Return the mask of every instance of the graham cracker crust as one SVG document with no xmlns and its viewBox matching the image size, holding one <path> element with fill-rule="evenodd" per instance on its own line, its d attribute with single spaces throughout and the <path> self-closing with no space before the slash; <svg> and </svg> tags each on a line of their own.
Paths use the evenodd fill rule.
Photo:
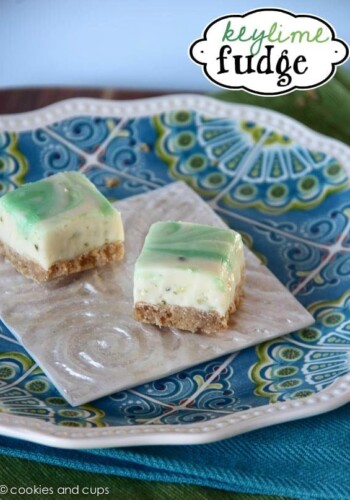
<svg viewBox="0 0 350 500">
<path fill-rule="evenodd" d="M 137 302 L 134 306 L 134 319 L 141 322 L 155 325 L 161 327 L 172 327 L 192 332 L 203 333 L 209 335 L 213 334 L 222 329 L 227 329 L 230 315 L 234 313 L 239 306 L 243 296 L 243 286 L 245 278 L 243 273 L 240 283 L 237 286 L 235 296 L 233 301 L 225 315 L 221 317 L 216 311 L 202 311 L 192 307 L 183 307 L 175 305 L 161 304 L 155 305 L 143 302 Z"/>
<path fill-rule="evenodd" d="M 124 244 L 121 242 L 113 243 L 109 243 L 80 255 L 73 259 L 68 260 L 58 261 L 46 270 L 37 263 L 26 258 L 20 255 L 9 247 L 0 241 L 0 256 L 2 253 L 5 257 L 21 274 L 38 282 L 48 281 L 58 277 L 64 276 L 90 269 L 102 266 L 110 262 L 121 260 L 124 255 Z"/>
</svg>

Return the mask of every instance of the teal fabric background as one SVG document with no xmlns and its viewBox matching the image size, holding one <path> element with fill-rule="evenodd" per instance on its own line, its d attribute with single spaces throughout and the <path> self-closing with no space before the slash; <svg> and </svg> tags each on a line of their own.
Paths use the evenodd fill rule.
<svg viewBox="0 0 350 500">
<path fill-rule="evenodd" d="M 309 500 L 348 500 L 350 496 L 349 458 L 350 454 L 350 404 L 337 410 L 317 417 L 287 423 L 260 430 L 212 444 L 196 446 L 166 446 L 117 449 L 81 450 L 62 450 L 45 447 L 13 439 L 0 438 L 0 454 L 24 458 L 49 464 L 87 471 L 147 480 L 207 486 L 229 491 L 287 496 Z"/>
</svg>

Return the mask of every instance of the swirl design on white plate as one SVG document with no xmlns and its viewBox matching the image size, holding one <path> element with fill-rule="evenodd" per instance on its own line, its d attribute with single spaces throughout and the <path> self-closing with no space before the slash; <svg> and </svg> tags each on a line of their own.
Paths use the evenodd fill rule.
<svg viewBox="0 0 350 500">
<path fill-rule="evenodd" d="M 148 195 L 144 195 L 121 202 L 119 206 L 127 232 L 126 245 L 126 257 L 122 262 L 43 285 L 36 284 L 16 273 L 9 265 L 0 260 L 0 313 L 2 317 L 72 405 L 81 404 L 125 388 L 172 374 L 182 369 L 220 356 L 278 335 L 283 331 L 287 333 L 310 323 L 310 317 L 305 311 L 253 254 L 247 252 L 247 280 L 245 288 L 245 299 L 234 317 L 234 323 L 229 330 L 214 337 L 209 337 L 141 324 L 132 320 L 133 274 L 134 264 L 150 224 L 160 219 L 185 220 L 222 226 L 222 221 L 183 184 L 174 184 Z M 283 311 L 273 305 L 282 297 L 284 302 Z"/>
</svg>

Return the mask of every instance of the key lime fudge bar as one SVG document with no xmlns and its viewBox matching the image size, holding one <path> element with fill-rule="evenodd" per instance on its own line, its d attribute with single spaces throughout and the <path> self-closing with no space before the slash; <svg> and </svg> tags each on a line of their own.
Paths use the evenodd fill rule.
<svg viewBox="0 0 350 500">
<path fill-rule="evenodd" d="M 134 316 L 136 320 L 161 326 L 175 327 L 180 329 L 211 334 L 221 329 L 227 328 L 229 316 L 238 306 L 241 298 L 245 267 L 242 238 L 238 233 L 232 230 L 185 222 L 159 222 L 152 225 L 145 240 L 144 246 L 135 266 L 134 281 Z"/>
<path fill-rule="evenodd" d="M 0 250 L 20 273 L 37 281 L 44 281 L 99 266 L 121 259 L 124 253 L 124 233 L 120 214 L 83 174 L 76 172 L 67 172 L 57 174 L 43 180 L 25 185 L 4 195 L 0 200 Z"/>
</svg>

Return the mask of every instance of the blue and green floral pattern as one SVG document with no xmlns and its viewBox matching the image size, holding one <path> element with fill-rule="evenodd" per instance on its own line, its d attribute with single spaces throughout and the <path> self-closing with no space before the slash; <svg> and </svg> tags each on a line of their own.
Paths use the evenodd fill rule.
<svg viewBox="0 0 350 500">
<path fill-rule="evenodd" d="M 302 398 L 320 391 L 350 370 L 350 230 L 350 192 L 345 167 L 339 159 L 320 149 L 306 147 L 279 131 L 253 121 L 210 117 L 189 108 L 151 116 L 129 119 L 97 116 L 76 116 L 38 129 L 21 132 L 6 131 L 0 134 L 0 194 L 28 182 L 66 170 L 82 170 L 108 198 L 115 200 L 147 192 L 177 180 L 183 180 L 205 199 L 229 225 L 241 232 L 247 244 L 315 317 L 316 323 L 311 327 L 222 358 L 185 370 L 170 377 L 114 394 L 78 408 L 71 408 L 58 393 L 50 381 L 14 338 L 6 326 L 0 323 L 0 412 L 49 421 L 57 425 L 82 427 L 174 424 L 179 425 L 212 420 L 219 417 L 276 402 Z"/>
<path fill-rule="evenodd" d="M 8 191 L 14 189 L 23 183 L 26 174 L 28 169 L 28 166 L 26 158 L 23 154 L 18 146 L 18 138 L 17 134 L 4 132 L 6 133 L 0 133 L 0 196 L 4 194 Z"/>
</svg>

